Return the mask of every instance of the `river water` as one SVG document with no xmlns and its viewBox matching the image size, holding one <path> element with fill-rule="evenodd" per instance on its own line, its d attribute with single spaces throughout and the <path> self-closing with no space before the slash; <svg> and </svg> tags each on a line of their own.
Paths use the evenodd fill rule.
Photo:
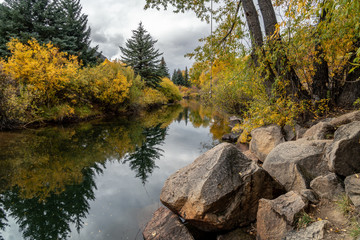
<svg viewBox="0 0 360 240">
<path fill-rule="evenodd" d="M 142 230 L 154 211 L 161 205 L 159 197 L 164 181 L 178 169 L 190 163 L 202 153 L 218 143 L 220 138 L 227 129 L 225 119 L 222 115 L 195 102 L 182 102 L 182 104 L 170 106 L 148 113 L 143 113 L 135 118 L 116 118 L 105 120 L 99 120 L 68 126 L 59 126 L 0 133 L 0 239 L 8 240 L 31 239 L 41 240 L 56 239 L 72 239 L 76 240 L 107 239 L 111 240 L 128 239 L 142 239 Z"/>
</svg>

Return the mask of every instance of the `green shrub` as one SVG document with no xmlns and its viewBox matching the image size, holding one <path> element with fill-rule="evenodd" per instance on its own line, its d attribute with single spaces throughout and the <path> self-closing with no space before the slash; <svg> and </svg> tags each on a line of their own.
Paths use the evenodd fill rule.
<svg viewBox="0 0 360 240">
<path fill-rule="evenodd" d="M 168 102 L 173 102 L 180 101 L 182 98 L 182 96 L 177 86 L 168 78 L 163 78 L 160 84 L 160 88 L 158 90 L 163 93 L 163 95 L 167 98 Z"/>
</svg>

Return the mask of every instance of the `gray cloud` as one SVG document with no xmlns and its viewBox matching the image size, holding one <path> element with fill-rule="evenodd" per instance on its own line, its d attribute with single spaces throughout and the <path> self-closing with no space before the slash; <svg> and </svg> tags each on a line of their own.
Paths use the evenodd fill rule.
<svg viewBox="0 0 360 240">
<path fill-rule="evenodd" d="M 92 45 L 99 45 L 99 50 L 101 50 L 105 56 L 112 59 L 116 58 L 120 58 L 119 46 L 123 46 L 126 40 L 132 36 L 132 30 L 136 29 L 141 20 L 146 30 L 151 34 L 154 39 L 158 40 L 156 47 L 160 49 L 160 51 L 164 53 L 164 57 L 171 72 L 175 69 L 180 68 L 191 67 L 193 62 L 183 56 L 187 53 L 192 52 L 195 47 L 199 45 L 198 39 L 207 35 L 210 31 L 210 27 L 205 23 L 200 21 L 193 13 L 175 14 L 170 9 L 167 11 L 159 11 L 151 9 L 144 11 L 143 8 L 145 4 L 145 0 L 104 0 L 100 1 L 96 0 L 82 0 L 83 12 L 88 15 L 88 23 L 92 30 L 91 39 L 92 37 Z"/>
</svg>

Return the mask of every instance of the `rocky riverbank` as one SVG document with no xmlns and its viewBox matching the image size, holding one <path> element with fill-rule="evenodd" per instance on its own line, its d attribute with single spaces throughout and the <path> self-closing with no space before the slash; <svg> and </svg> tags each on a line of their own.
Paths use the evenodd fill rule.
<svg viewBox="0 0 360 240">
<path fill-rule="evenodd" d="M 348 234 L 351 224 L 348 215 L 352 215 L 353 228 L 358 222 L 360 200 L 360 110 L 332 119 L 326 119 L 308 129 L 297 126 L 293 128 L 286 127 L 282 129 L 277 125 L 266 126 L 253 130 L 249 150 L 241 150 L 233 144 L 222 143 L 200 156 L 191 164 L 179 170 L 168 178 L 163 187 L 160 199 L 164 206 L 154 213 L 154 217 L 148 224 L 143 233 L 144 239 L 211 239 L 201 237 L 201 234 L 194 234 L 193 228 L 205 233 L 213 239 L 224 239 L 231 240 L 256 238 L 260 240 L 269 239 L 352 239 Z M 240 228 L 252 226 L 254 235 L 245 234 Z M 347 208 L 348 218 L 344 217 L 337 205 Z"/>
</svg>

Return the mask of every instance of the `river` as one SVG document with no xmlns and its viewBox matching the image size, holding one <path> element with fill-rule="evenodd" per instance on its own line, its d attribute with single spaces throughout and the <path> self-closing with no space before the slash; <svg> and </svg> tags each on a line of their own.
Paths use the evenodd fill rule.
<svg viewBox="0 0 360 240">
<path fill-rule="evenodd" d="M 224 116 L 195 102 L 184 102 L 178 105 L 166 106 L 155 111 L 143 113 L 136 117 L 120 117 L 104 120 L 97 120 L 68 126 L 50 126 L 45 128 L 6 132 L 0 132 L 0 239 L 8 240 L 31 239 L 41 240 L 56 239 L 72 239 L 76 240 L 107 239 L 111 240 L 128 239 L 142 239 L 142 230 L 154 211 L 161 205 L 159 197 L 164 181 L 178 169 L 190 163 L 202 153 L 218 143 L 221 136 L 229 130 Z"/>
</svg>

